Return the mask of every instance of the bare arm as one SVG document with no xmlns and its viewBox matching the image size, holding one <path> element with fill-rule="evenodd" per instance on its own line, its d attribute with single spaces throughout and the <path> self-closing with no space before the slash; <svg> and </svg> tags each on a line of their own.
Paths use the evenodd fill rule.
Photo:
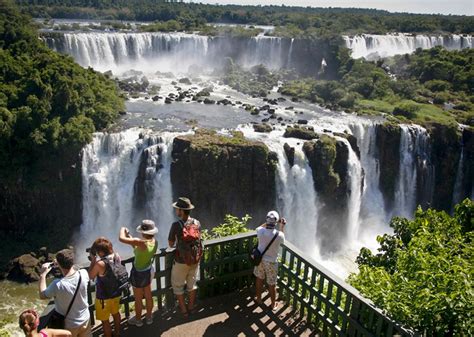
<svg viewBox="0 0 474 337">
<path fill-rule="evenodd" d="M 38 285 L 39 295 L 40 299 L 47 299 L 47 298 L 43 293 L 46 289 L 47 288 L 46 277 L 48 273 L 52 270 L 52 263 L 46 263 L 42 265 L 41 270 L 40 279 Z"/>
<path fill-rule="evenodd" d="M 41 330 L 43 331 L 50 337 L 68 337 L 72 336 L 71 332 L 67 330 L 59 329 L 45 329 Z"/>
<path fill-rule="evenodd" d="M 91 264 L 88 271 L 89 277 L 91 280 L 96 278 L 99 275 L 104 273 L 105 271 L 105 263 L 102 261 L 97 261 L 95 256 L 94 256 L 91 261 Z"/>
<path fill-rule="evenodd" d="M 142 240 L 138 238 L 134 238 L 130 236 L 130 233 L 129 233 L 127 228 L 123 227 L 120 230 L 119 241 L 125 244 L 127 244 L 135 247 L 136 246 L 141 246 L 143 245 L 143 241 Z"/>
</svg>

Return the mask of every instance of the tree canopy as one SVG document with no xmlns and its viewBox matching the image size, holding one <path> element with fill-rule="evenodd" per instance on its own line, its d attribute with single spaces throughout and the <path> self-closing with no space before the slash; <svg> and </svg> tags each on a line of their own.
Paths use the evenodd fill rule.
<svg viewBox="0 0 474 337">
<path fill-rule="evenodd" d="M 378 306 L 386 310 L 394 319 L 431 336 L 474 335 L 474 291 L 473 286 L 474 262 L 474 202 L 467 199 L 457 206 L 452 217 L 445 213 L 432 210 L 423 211 L 418 209 L 413 220 L 395 218 L 390 222 L 395 234 L 386 234 L 377 238 L 380 245 L 379 252 L 375 255 L 367 248 L 362 249 L 357 260 L 359 272 L 350 276 L 349 282 Z"/>
<path fill-rule="evenodd" d="M 20 173 L 41 160 L 51 160 L 51 156 L 66 152 L 77 153 L 83 145 L 90 141 L 93 132 L 104 128 L 114 121 L 120 110 L 124 109 L 123 100 L 119 97 L 115 83 L 91 69 L 85 69 L 75 63 L 71 57 L 61 55 L 48 49 L 39 38 L 29 18 L 23 15 L 8 1 L 0 0 L 0 161 L 0 174 L 4 175 Z"/>
<path fill-rule="evenodd" d="M 173 24 L 163 24 L 163 28 L 168 30 L 170 26 L 188 30 L 200 28 L 207 23 L 224 23 L 258 25 L 273 25 L 281 28 L 277 31 L 282 35 L 301 36 L 316 35 L 320 36 L 344 33 L 351 34 L 364 33 L 409 32 L 414 33 L 433 32 L 470 33 L 474 32 L 474 18 L 468 16 L 420 15 L 422 14 L 392 13 L 375 9 L 294 7 L 286 6 L 246 6 L 228 5 L 224 6 L 193 3 L 168 3 L 164 1 L 150 0 L 93 0 L 17 0 L 18 4 L 26 11 L 35 17 L 98 19 L 151 21 L 167 22 L 172 20 Z"/>
</svg>

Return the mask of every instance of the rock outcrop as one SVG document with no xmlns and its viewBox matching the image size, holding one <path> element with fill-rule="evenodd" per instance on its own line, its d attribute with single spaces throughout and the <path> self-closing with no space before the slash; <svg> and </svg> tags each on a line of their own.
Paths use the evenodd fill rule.
<svg viewBox="0 0 474 337">
<path fill-rule="evenodd" d="M 384 201 L 386 209 L 392 209 L 394 204 L 395 190 L 399 175 L 400 155 L 400 142 L 401 130 L 399 126 L 395 124 L 385 123 L 376 126 L 376 138 L 377 150 L 375 154 L 379 164 L 380 175 L 379 182 L 380 188 L 384 197 Z"/>
<path fill-rule="evenodd" d="M 235 131 L 231 137 L 216 134 L 214 131 L 200 130 L 194 135 L 176 137 L 173 144 L 171 171 L 171 178 L 174 196 L 188 196 L 197 207 L 193 214 L 201 220 L 204 226 L 214 225 L 221 222 L 225 214 L 230 214 L 242 216 L 248 213 L 252 215 L 254 224 L 258 224 L 270 208 L 274 207 L 275 197 L 275 173 L 277 158 L 263 143 L 246 140 L 241 133 Z"/>
<path fill-rule="evenodd" d="M 320 213 L 318 217 L 318 239 L 320 243 L 321 254 L 329 253 L 341 249 L 337 244 L 344 233 L 343 227 L 347 220 L 347 206 L 349 193 L 347 177 L 348 166 L 348 149 L 345 143 L 327 135 L 320 135 L 319 141 L 304 142 L 303 149 L 308 159 L 312 171 L 315 188 L 320 199 L 321 205 Z"/>
</svg>

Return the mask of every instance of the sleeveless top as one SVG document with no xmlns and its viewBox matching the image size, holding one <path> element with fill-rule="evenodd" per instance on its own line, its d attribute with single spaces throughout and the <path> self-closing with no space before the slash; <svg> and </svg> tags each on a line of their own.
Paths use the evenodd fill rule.
<svg viewBox="0 0 474 337">
<path fill-rule="evenodd" d="M 97 274 L 96 283 L 96 298 L 99 299 L 103 299 L 104 297 L 103 290 L 105 286 L 103 282 L 103 277 L 106 275 L 101 276 Z M 120 257 L 117 253 L 113 253 L 101 259 L 108 259 L 110 264 L 111 263 L 120 263 Z M 117 297 L 121 295 L 117 292 Z M 107 266 L 106 269 L 107 271 Z"/>
<path fill-rule="evenodd" d="M 134 260 L 134 266 L 137 271 L 142 271 L 146 270 L 150 268 L 152 263 L 152 260 L 157 250 L 157 242 L 155 239 L 155 242 L 146 241 L 145 243 L 146 249 L 144 250 L 138 249 L 138 247 L 135 247 L 134 250 L 135 259 Z"/>
<path fill-rule="evenodd" d="M 45 330 L 42 330 L 38 333 L 43 337 L 48 337 L 47 333 L 45 332 L 43 331 Z"/>
</svg>

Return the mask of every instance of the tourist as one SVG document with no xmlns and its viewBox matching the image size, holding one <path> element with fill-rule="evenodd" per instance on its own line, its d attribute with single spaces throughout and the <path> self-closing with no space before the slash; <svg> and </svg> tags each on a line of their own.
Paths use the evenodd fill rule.
<svg viewBox="0 0 474 337">
<path fill-rule="evenodd" d="M 181 197 L 173 205 L 176 214 L 179 219 L 179 221 L 173 223 L 169 232 L 168 241 L 170 248 L 176 246 L 174 263 L 172 267 L 171 278 L 171 282 L 174 294 L 176 295 L 181 313 L 186 317 L 195 310 L 195 306 L 196 292 L 197 288 L 196 283 L 198 271 L 199 261 L 202 255 L 202 248 L 200 228 L 201 227 L 199 221 L 190 217 L 190 212 L 194 207 L 188 198 Z M 188 305 L 186 306 L 184 295 L 184 288 L 185 284 L 188 294 Z"/>
<path fill-rule="evenodd" d="M 270 211 L 267 215 L 265 223 L 257 228 L 258 246 L 258 250 L 261 252 L 267 251 L 263 254 L 261 263 L 254 268 L 254 274 L 256 277 L 256 302 L 261 305 L 262 301 L 261 295 L 262 295 L 263 286 L 265 279 L 268 286 L 271 300 L 271 308 L 276 309 L 276 284 L 278 272 L 278 263 L 277 261 L 280 244 L 284 243 L 285 239 L 284 232 L 284 228 L 286 221 L 283 217 L 280 221 L 279 214 L 275 211 Z M 279 231 L 275 228 L 278 223 L 279 225 Z"/>
<path fill-rule="evenodd" d="M 37 330 L 39 323 L 39 315 L 35 310 L 31 309 L 27 309 L 20 314 L 19 319 L 19 325 L 20 327 L 27 337 L 71 337 L 71 332 L 67 330 L 61 329 L 43 329 L 38 332 Z"/>
<path fill-rule="evenodd" d="M 152 314 L 153 308 L 153 301 L 151 289 L 151 283 L 154 276 L 154 268 L 153 264 L 158 245 L 154 235 L 159 232 L 152 220 L 143 220 L 141 224 L 137 227 L 136 231 L 141 234 L 141 238 L 136 238 L 131 236 L 127 228 L 121 227 L 119 241 L 133 247 L 134 255 L 134 261 L 130 276 L 130 282 L 132 286 L 135 299 L 135 316 L 128 319 L 128 323 L 139 327 L 143 326 L 142 317 L 143 304 L 142 302 L 145 298 L 146 306 L 146 324 L 149 325 L 153 323 L 153 318 Z"/>
<path fill-rule="evenodd" d="M 114 322 L 114 337 L 120 337 L 120 326 L 121 318 L 119 310 L 120 308 L 121 290 L 116 275 L 114 275 L 115 266 L 121 266 L 126 273 L 125 267 L 121 265 L 120 255 L 114 253 L 112 243 L 103 236 L 95 240 L 89 251 L 89 259 L 91 262 L 89 269 L 89 275 L 90 279 L 96 279 L 96 298 L 95 303 L 96 319 L 101 321 L 104 335 L 106 337 L 112 337 L 112 328 L 109 319 L 112 315 Z"/>
<path fill-rule="evenodd" d="M 69 249 L 65 249 L 58 252 L 55 258 L 54 265 L 58 267 L 64 277 L 60 279 L 55 279 L 48 287 L 46 283 L 46 277 L 53 267 L 53 263 L 45 263 L 42 267 L 39 284 L 39 293 L 41 299 L 47 299 L 54 298 L 55 311 L 59 314 L 64 316 L 64 328 L 71 332 L 72 337 L 88 337 L 92 336 L 91 332 L 90 317 L 88 303 L 87 291 L 89 280 L 89 276 L 87 270 L 79 270 L 74 267 L 74 252 Z"/>
</svg>

